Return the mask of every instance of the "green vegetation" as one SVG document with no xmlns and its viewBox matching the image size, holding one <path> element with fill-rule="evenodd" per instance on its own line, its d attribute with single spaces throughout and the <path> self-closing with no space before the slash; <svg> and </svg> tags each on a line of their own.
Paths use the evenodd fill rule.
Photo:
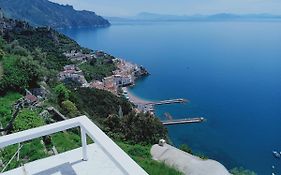
<svg viewBox="0 0 281 175">
<path fill-rule="evenodd" d="M 112 71 L 116 70 L 116 66 L 114 65 L 112 59 L 115 57 L 107 56 L 105 57 L 99 58 L 95 60 L 94 58 L 90 63 L 88 62 L 82 64 L 78 67 L 84 72 L 85 77 L 87 81 L 96 80 L 102 80 L 102 78 L 112 75 Z"/>
<path fill-rule="evenodd" d="M 20 111 L 20 112 L 16 118 L 14 124 L 14 131 L 17 132 L 33 128 L 37 127 L 42 126 L 45 124 L 44 120 L 39 116 L 37 112 L 32 111 L 28 109 L 24 109 Z"/>
<path fill-rule="evenodd" d="M 19 93 L 13 92 L 9 92 L 4 96 L 0 97 L 0 121 L 4 128 L 6 126 L 11 119 L 12 115 L 12 107 L 15 102 L 22 97 Z"/>
<path fill-rule="evenodd" d="M 0 62 L 0 80 L 1 80 L 4 73 L 3 71 L 2 62 Z"/>
<path fill-rule="evenodd" d="M 103 90 L 84 88 L 79 88 L 75 91 L 73 91 L 71 101 L 75 103 L 80 112 L 88 114 L 92 120 L 99 124 L 108 135 L 116 139 L 121 140 L 128 141 L 134 143 L 148 143 L 152 144 L 157 143 L 159 139 L 166 138 L 167 136 L 167 131 L 158 118 L 151 115 L 147 113 L 136 113 L 132 111 L 132 106 L 125 98 L 118 97 L 111 93 Z M 120 107 L 121 106 L 123 114 L 123 117 L 118 116 Z"/>
<path fill-rule="evenodd" d="M 148 113 L 136 113 L 132 112 L 128 115 L 124 116 L 121 120 L 122 129 L 121 131 L 124 135 L 125 140 L 130 141 L 134 143 L 147 143 L 152 144 L 156 143 L 161 139 L 166 139 L 167 135 L 167 131 L 166 129 L 160 121 L 159 119 L 152 115 Z"/>
<path fill-rule="evenodd" d="M 5 54 L 3 50 L 1 48 L 0 50 L 0 80 L 1 80 L 4 73 L 3 67 L 2 64 L 2 60 Z"/>
<path fill-rule="evenodd" d="M 33 57 L 26 57 L 11 55 L 7 56 L 4 56 L 2 65 L 3 63 L 4 74 L 0 82 L 0 92 L 4 93 L 9 90 L 14 90 L 19 91 L 23 89 L 23 88 L 32 87 L 36 86 L 37 81 L 39 80 L 41 76 L 40 67 L 38 63 L 31 58 Z"/>
<path fill-rule="evenodd" d="M 252 171 L 245 169 L 241 167 L 237 168 L 234 168 L 231 170 L 230 171 L 231 174 L 236 175 L 256 175 L 256 173 Z"/>
<path fill-rule="evenodd" d="M 152 159 L 150 152 L 151 145 L 145 145 L 145 146 L 137 144 L 135 145 L 124 143 L 119 142 L 118 145 L 131 157 L 149 174 L 152 175 L 182 175 L 182 173 L 178 171 L 173 168 L 168 166 L 163 163 L 158 162 Z"/>
<path fill-rule="evenodd" d="M 61 133 L 57 133 L 53 135 L 52 136 L 52 142 L 53 144 L 56 148 L 59 153 L 60 153 L 71 150 L 77 148 L 81 147 L 81 139 L 79 134 L 72 132 L 59 132 Z"/>
<path fill-rule="evenodd" d="M 131 111 L 132 107 L 130 103 L 126 100 L 122 98 L 120 98 L 111 93 L 107 91 L 95 89 L 85 88 L 79 88 L 76 90 L 74 90 L 72 96 L 73 96 L 70 100 L 74 102 L 79 110 L 83 113 L 85 113 L 89 115 L 93 120 L 96 119 L 104 119 L 108 117 L 109 115 L 114 114 L 118 114 L 119 108 L 121 105 L 124 115 L 126 115 Z"/>
<path fill-rule="evenodd" d="M 40 139 L 35 139 L 37 140 L 32 140 L 32 141 L 21 144 L 22 146 L 20 153 L 20 158 L 18 162 L 17 159 L 13 159 L 11 163 L 9 165 L 6 170 L 8 170 L 16 168 L 23 164 L 46 157 L 47 157 L 47 155 L 44 151 L 44 146 L 40 143 Z M 18 149 L 18 145 L 14 145 L 10 146 L 5 148 L 6 149 L 1 150 L 0 159 L 4 161 L 3 162 L 5 165 L 12 157 L 16 152 Z M 0 170 L 2 169 L 1 167 Z"/>
<path fill-rule="evenodd" d="M 65 84 L 58 84 L 54 89 L 55 93 L 56 93 L 59 104 L 61 102 L 69 99 L 71 91 L 67 89 L 64 85 Z"/>
<path fill-rule="evenodd" d="M 72 102 L 68 100 L 64 101 L 63 101 L 61 105 L 64 112 L 63 113 L 72 118 L 78 116 L 79 113 L 77 108 L 75 104 Z"/>
<path fill-rule="evenodd" d="M 9 35 L 4 36 L 6 40 L 15 42 L 16 41 L 19 43 L 20 47 L 24 48 L 33 56 L 35 60 L 39 61 L 43 66 L 49 70 L 54 70 L 58 71 L 62 69 L 64 65 L 70 63 L 62 53 L 72 49 L 80 49 L 80 46 L 74 41 L 68 38 L 68 39 L 63 35 L 51 29 L 45 28 L 29 28 L 27 29 L 22 29 L 22 32 L 18 32 L 12 31 L 7 34 Z"/>
<path fill-rule="evenodd" d="M 2 59 L 5 54 L 5 53 L 1 48 L 0 50 L 0 61 Z"/>
</svg>

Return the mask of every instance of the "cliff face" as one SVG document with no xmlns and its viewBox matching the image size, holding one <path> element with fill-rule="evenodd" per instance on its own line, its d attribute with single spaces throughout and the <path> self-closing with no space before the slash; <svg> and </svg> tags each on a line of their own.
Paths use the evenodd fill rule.
<svg viewBox="0 0 281 175">
<path fill-rule="evenodd" d="M 89 26 L 94 27 L 105 27 L 111 25 L 108 21 L 102 17 L 97 15 L 95 12 L 88 11 L 82 10 L 84 11 L 79 11 L 75 10 L 72 6 L 66 5 L 61 5 L 51 2 L 47 0 L 0 0 L 0 6 L 5 15 L 10 18 L 22 20 L 26 21 L 35 26 L 48 26 L 56 28 L 79 27 L 85 27 Z"/>
</svg>

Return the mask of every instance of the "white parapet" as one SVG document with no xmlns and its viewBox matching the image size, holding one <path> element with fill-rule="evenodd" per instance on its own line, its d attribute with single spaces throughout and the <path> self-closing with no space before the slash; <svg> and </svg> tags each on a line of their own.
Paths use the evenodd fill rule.
<svg viewBox="0 0 281 175">
<path fill-rule="evenodd" d="M 147 175 L 147 173 L 135 162 L 119 147 L 102 131 L 90 120 L 86 116 L 82 116 L 72 119 L 71 119 L 40 127 L 0 137 L 0 148 L 6 147 L 10 145 L 27 141 L 44 136 L 52 134 L 69 129 L 73 128 L 80 127 L 81 131 L 82 147 L 82 154 L 81 156 L 84 161 L 91 160 L 91 156 L 95 156 L 95 154 L 88 154 L 86 139 L 86 135 L 90 137 L 99 148 L 108 158 L 123 174 L 132 175 Z M 79 175 L 83 175 L 86 173 L 76 172 Z M 38 160 L 40 161 L 44 159 Z M 92 167 L 88 167 L 89 169 Z"/>
</svg>

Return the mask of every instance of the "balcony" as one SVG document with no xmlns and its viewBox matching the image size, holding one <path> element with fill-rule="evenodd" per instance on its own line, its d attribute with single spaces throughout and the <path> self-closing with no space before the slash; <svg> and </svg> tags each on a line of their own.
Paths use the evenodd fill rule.
<svg viewBox="0 0 281 175">
<path fill-rule="evenodd" d="M 18 168 L 2 173 L 2 175 L 95 175 L 93 174 L 102 175 L 121 175 L 125 174 L 132 175 L 147 175 L 147 173 L 135 162 L 89 119 L 85 116 L 81 116 L 76 118 L 28 130 L 0 137 L 0 147 L 1 149 L 10 145 L 20 143 L 70 129 L 79 127 L 81 131 L 81 139 L 82 147 L 53 156 L 28 163 Z M 94 143 L 87 145 L 87 136 L 92 139 Z"/>
</svg>

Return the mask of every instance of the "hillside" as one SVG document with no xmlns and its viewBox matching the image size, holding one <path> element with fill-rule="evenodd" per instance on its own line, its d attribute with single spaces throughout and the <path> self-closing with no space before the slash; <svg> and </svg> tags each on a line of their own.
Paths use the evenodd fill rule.
<svg viewBox="0 0 281 175">
<path fill-rule="evenodd" d="M 83 27 L 87 26 L 96 27 L 103 27 L 108 26 L 111 24 L 102 17 L 90 11 L 79 11 L 75 10 L 72 6 L 66 5 L 61 5 L 51 2 L 47 0 L 0 0 L 0 6 L 4 12 L 5 15 L 10 18 L 23 20 L 28 22 L 32 25 L 37 26 L 50 26 L 55 28 L 76 27 Z"/>
<path fill-rule="evenodd" d="M 119 97 L 107 91 L 92 88 L 72 86 L 68 86 L 59 81 L 57 75 L 64 66 L 71 64 L 78 64 L 69 59 L 62 53 L 72 50 L 78 50 L 82 53 L 88 53 L 93 51 L 80 47 L 76 42 L 48 27 L 43 27 L 35 28 L 24 22 L 0 17 L 0 75 L 2 74 L 0 81 L 0 122 L 3 127 L 0 131 L 6 134 L 13 133 L 29 129 L 56 122 L 61 120 L 56 114 L 49 111 L 49 107 L 55 108 L 62 113 L 65 117 L 70 118 L 85 114 L 101 128 L 108 135 L 121 143 L 128 142 L 134 144 L 147 144 L 145 148 L 140 146 L 136 148 L 126 144 L 128 150 L 131 154 L 135 150 L 138 152 L 145 150 L 147 154 L 142 157 L 131 155 L 136 157 L 138 162 L 151 174 L 160 174 L 159 171 L 166 171 L 163 175 L 174 174 L 181 174 L 174 169 L 152 160 L 149 155 L 149 145 L 155 143 L 161 138 L 166 138 L 167 132 L 160 120 L 151 115 L 142 113 L 138 114 L 133 111 L 132 106 L 125 98 Z M 51 135 L 44 139 L 35 139 L 30 142 L 22 143 L 22 149 L 18 160 L 13 159 L 5 170 L 10 170 L 18 167 L 23 164 L 54 155 L 51 147 L 55 146 L 56 150 L 60 153 L 80 147 L 80 136 L 76 129 L 61 133 Z M 17 145 L 13 145 L 1 150 L 0 160 L 6 164 L 11 158 L 17 149 Z M 103 57 L 98 57 L 96 61 L 91 63 L 93 70 L 102 63 Z M 106 70 L 107 66 L 111 67 L 114 62 L 108 61 L 102 66 Z M 30 95 L 26 95 L 25 88 L 34 94 Z M 122 111 L 123 118 L 117 117 L 120 113 L 120 107 Z M 103 74 L 99 75 L 96 71 L 96 75 L 102 78 Z M 33 100 L 29 101 L 29 96 L 33 96 Z M 4 170 L 1 166 L 0 171 Z M 145 157 L 145 161 L 141 160 Z"/>
<path fill-rule="evenodd" d="M 3 69 L 1 61 L 0 63 L 0 80 L 2 79 L 3 73 Z"/>
</svg>

